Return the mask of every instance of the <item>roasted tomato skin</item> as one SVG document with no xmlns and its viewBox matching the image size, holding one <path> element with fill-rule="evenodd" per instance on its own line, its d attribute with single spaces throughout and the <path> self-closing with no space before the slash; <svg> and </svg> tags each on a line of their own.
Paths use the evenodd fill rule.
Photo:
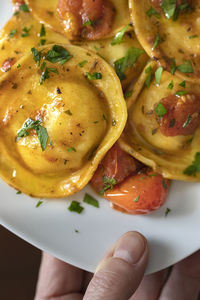
<svg viewBox="0 0 200 300">
<path fill-rule="evenodd" d="M 156 118 L 158 122 L 161 133 L 166 136 L 174 136 L 183 135 L 185 136 L 194 134 L 195 130 L 200 124 L 200 95 L 194 94 L 188 94 L 183 96 L 178 96 L 172 95 L 162 99 L 160 102 L 165 108 L 167 112 L 166 112 L 162 118 L 160 118 L 155 114 Z"/>
<path fill-rule="evenodd" d="M 113 203 L 115 207 L 119 207 L 124 211 L 131 214 L 148 214 L 160 208 L 166 200 L 168 193 L 170 184 L 169 180 L 163 178 L 163 176 L 148 169 L 145 173 L 137 174 L 130 176 L 121 183 L 122 184 L 117 185 L 111 190 L 106 191 L 104 197 Z"/>
<path fill-rule="evenodd" d="M 108 178 L 114 178 L 117 183 L 121 182 L 127 177 L 131 174 L 135 172 L 140 168 L 141 168 L 141 164 L 128 154 L 122 150 L 118 144 L 116 143 L 108 152 L 102 161 L 94 175 L 90 183 L 93 188 L 99 193 L 103 191 L 104 189 L 103 176 L 106 176 Z"/>
</svg>

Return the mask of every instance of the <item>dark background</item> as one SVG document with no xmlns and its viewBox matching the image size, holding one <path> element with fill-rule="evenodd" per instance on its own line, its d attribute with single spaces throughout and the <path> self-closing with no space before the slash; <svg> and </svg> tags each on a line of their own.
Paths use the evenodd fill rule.
<svg viewBox="0 0 200 300">
<path fill-rule="evenodd" d="M 8 231 L 1 226 L 0 227 L 0 288 L 0 299 L 5 300 L 33 300 L 34 296 L 40 262 L 41 255 L 39 250 L 17 237 L 13 234 Z"/>
</svg>

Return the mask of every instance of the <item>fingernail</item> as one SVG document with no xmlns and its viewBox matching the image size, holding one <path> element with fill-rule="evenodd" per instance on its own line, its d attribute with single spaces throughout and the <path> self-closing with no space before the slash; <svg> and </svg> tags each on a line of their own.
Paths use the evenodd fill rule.
<svg viewBox="0 0 200 300">
<path fill-rule="evenodd" d="M 120 238 L 118 242 L 114 251 L 113 257 L 115 258 L 119 258 L 131 264 L 137 264 L 144 254 L 146 249 L 146 241 L 144 237 L 138 233 L 136 232 L 129 232 Z"/>
</svg>

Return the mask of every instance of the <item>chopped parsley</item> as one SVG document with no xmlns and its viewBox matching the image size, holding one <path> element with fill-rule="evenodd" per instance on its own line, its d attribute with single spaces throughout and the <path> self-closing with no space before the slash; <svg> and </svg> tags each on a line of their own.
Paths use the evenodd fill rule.
<svg viewBox="0 0 200 300">
<path fill-rule="evenodd" d="M 42 37 L 46 36 L 46 30 L 44 24 L 42 24 L 41 27 L 40 33 L 40 37 Z"/>
<path fill-rule="evenodd" d="M 197 35 L 193 35 L 188 37 L 190 38 L 189 39 L 197 38 L 199 36 Z"/>
<path fill-rule="evenodd" d="M 165 180 L 163 178 L 162 182 L 163 188 L 166 189 L 168 188 Z"/>
<path fill-rule="evenodd" d="M 80 202 L 76 201 L 72 201 L 69 207 L 68 208 L 69 211 L 71 212 L 75 212 L 79 214 L 81 214 L 84 209 L 85 208 L 81 206 Z"/>
<path fill-rule="evenodd" d="M 43 201 L 38 201 L 37 205 L 36 203 L 36 208 L 37 208 L 43 204 Z"/>
<path fill-rule="evenodd" d="M 195 154 L 195 158 L 191 165 L 186 168 L 183 173 L 186 175 L 191 176 L 196 176 L 197 173 L 200 172 L 200 152 L 198 152 Z"/>
<path fill-rule="evenodd" d="M 38 138 L 39 139 L 42 150 L 43 151 L 45 151 L 47 144 L 48 138 L 48 133 L 46 128 L 40 125 L 42 121 L 38 120 L 35 121 L 30 118 L 24 123 L 23 128 L 19 130 L 17 134 L 16 140 L 17 142 L 20 138 L 29 136 L 29 131 L 32 129 L 36 131 Z"/>
<path fill-rule="evenodd" d="M 23 11 L 24 12 L 30 12 L 29 8 L 27 4 L 21 4 L 19 8 L 19 10 Z"/>
<path fill-rule="evenodd" d="M 171 70 L 170 71 L 172 75 L 174 75 L 177 68 L 176 63 L 174 58 L 172 58 L 171 61 Z"/>
<path fill-rule="evenodd" d="M 102 176 L 102 182 L 103 180 L 104 187 L 102 191 L 99 191 L 101 192 L 99 193 L 103 195 L 106 191 L 110 189 L 112 190 L 113 188 L 117 183 L 116 179 L 114 178 L 109 177 L 105 175 Z"/>
<path fill-rule="evenodd" d="M 163 70 L 163 68 L 162 67 L 158 67 L 156 71 L 155 72 L 155 80 L 157 85 L 160 85 L 161 78 Z"/>
<path fill-rule="evenodd" d="M 46 44 L 46 39 L 41 39 L 40 42 L 40 46 L 42 46 Z"/>
<path fill-rule="evenodd" d="M 69 147 L 71 148 L 67 149 L 68 152 L 73 152 L 71 151 L 76 152 L 78 151 L 73 147 Z"/>
<path fill-rule="evenodd" d="M 188 115 L 187 119 L 183 125 L 183 128 L 185 128 L 190 124 L 191 120 L 191 115 Z"/>
<path fill-rule="evenodd" d="M 152 76 L 152 68 L 150 65 L 149 67 L 145 69 L 145 73 L 147 74 L 147 77 L 145 81 L 145 85 L 146 85 L 148 89 L 149 87 L 151 82 Z"/>
<path fill-rule="evenodd" d="M 90 80 L 97 80 L 102 79 L 102 74 L 97 72 L 92 73 L 92 74 L 88 72 L 86 72 L 87 78 Z"/>
<path fill-rule="evenodd" d="M 165 107 L 162 103 L 158 103 L 156 107 L 155 106 L 155 111 L 158 117 L 161 118 L 167 113 L 167 111 Z"/>
<path fill-rule="evenodd" d="M 99 208 L 99 204 L 98 200 L 97 200 L 93 197 L 90 195 L 86 193 L 84 197 L 83 202 L 84 202 L 95 207 Z"/>
<path fill-rule="evenodd" d="M 175 95 L 178 96 L 182 96 L 187 94 L 187 91 L 185 91 L 179 90 L 181 91 L 177 91 Z"/>
<path fill-rule="evenodd" d="M 51 50 L 50 49 L 45 57 L 45 61 L 46 60 L 52 63 L 58 63 L 62 65 L 66 63 L 68 61 L 73 57 L 65 48 L 59 45 L 54 45 Z"/>
<path fill-rule="evenodd" d="M 41 57 L 41 51 L 39 51 L 35 48 L 31 48 L 31 51 L 33 55 L 33 57 L 38 66 L 40 65 Z"/>
<path fill-rule="evenodd" d="M 21 37 L 26 37 L 30 36 L 30 31 L 33 27 L 32 24 L 29 28 L 25 27 L 22 29 L 22 32 Z"/>
<path fill-rule="evenodd" d="M 121 31 L 116 34 L 112 42 L 111 43 L 112 47 L 113 46 L 117 44 L 121 44 L 124 36 L 125 32 L 129 29 L 130 25 L 128 25 L 124 27 Z"/>
<path fill-rule="evenodd" d="M 136 203 L 139 201 L 140 197 L 141 196 L 138 196 L 132 201 Z"/>
<path fill-rule="evenodd" d="M 157 47 L 160 40 L 160 36 L 159 32 L 157 32 L 155 38 L 154 43 L 152 49 L 154 51 L 156 47 Z"/>
<path fill-rule="evenodd" d="M 178 85 L 184 88 L 186 87 L 186 83 L 185 80 L 183 81 Z"/>
<path fill-rule="evenodd" d="M 146 12 L 146 14 L 149 18 L 150 17 L 154 16 L 159 19 L 160 17 L 159 13 L 151 6 L 150 7 Z"/>
<path fill-rule="evenodd" d="M 89 63 L 87 62 L 89 61 L 85 60 L 83 61 L 79 63 L 78 62 L 78 66 L 82 68 L 86 63 Z"/>
<path fill-rule="evenodd" d="M 190 60 L 188 60 L 183 64 L 179 65 L 177 68 L 180 72 L 185 73 L 192 73 L 194 72 L 193 67 Z"/>
<path fill-rule="evenodd" d="M 17 33 L 17 31 L 18 30 L 14 29 L 10 31 L 9 36 L 10 39 L 14 37 Z"/>
<path fill-rule="evenodd" d="M 161 6 L 164 12 L 166 17 L 169 19 L 173 17 L 174 17 L 174 16 L 176 9 L 176 0 L 162 0 Z"/>
<path fill-rule="evenodd" d="M 168 88 L 168 89 L 172 90 L 174 86 L 174 84 L 173 80 L 169 83 Z"/>
<path fill-rule="evenodd" d="M 94 23 L 95 25 L 94 21 L 93 21 L 89 19 L 90 20 L 85 21 L 83 24 L 83 26 L 90 26 L 94 27 Z"/>
<path fill-rule="evenodd" d="M 166 208 L 165 215 L 166 218 L 171 211 L 171 209 L 170 208 Z"/>
<path fill-rule="evenodd" d="M 124 73 L 127 67 L 132 67 L 139 57 L 141 55 L 144 53 L 144 50 L 132 47 L 130 47 L 127 52 L 125 56 L 115 61 L 114 64 L 115 70 L 117 74 L 120 79 L 120 80 L 124 80 L 126 77 L 126 75 Z"/>
<path fill-rule="evenodd" d="M 16 191 L 18 192 L 15 194 L 19 195 L 23 193 L 21 191 Z"/>
</svg>

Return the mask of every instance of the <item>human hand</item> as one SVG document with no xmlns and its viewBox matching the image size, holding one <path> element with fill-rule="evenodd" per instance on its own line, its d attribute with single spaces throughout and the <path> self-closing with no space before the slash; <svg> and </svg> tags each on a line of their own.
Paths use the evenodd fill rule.
<svg viewBox="0 0 200 300">
<path fill-rule="evenodd" d="M 120 238 L 110 251 L 105 256 L 103 260 L 98 267 L 94 277 L 92 273 L 85 272 L 77 268 L 73 267 L 46 254 L 43 255 L 38 285 L 35 300 L 77 300 L 81 299 L 88 300 L 113 300 L 121 300 L 197 300 L 200 287 L 200 251 L 170 268 L 151 275 L 145 276 L 137 290 L 137 286 L 142 278 L 145 267 L 147 261 L 148 251 L 146 242 L 144 238 L 138 234 L 133 232 L 129 232 Z M 131 255 L 137 262 L 139 256 L 138 252 L 143 253 L 138 263 L 132 264 L 130 259 Z"/>
<path fill-rule="evenodd" d="M 84 300 L 125 300 L 131 297 L 139 285 L 143 277 L 148 258 L 148 249 L 146 239 L 138 233 L 134 232 L 129 232 L 122 236 L 116 243 L 107 253 L 99 265 L 94 275 L 74 267 L 58 260 L 47 254 L 43 254 L 35 300 L 79 300 L 84 298 Z"/>
</svg>

